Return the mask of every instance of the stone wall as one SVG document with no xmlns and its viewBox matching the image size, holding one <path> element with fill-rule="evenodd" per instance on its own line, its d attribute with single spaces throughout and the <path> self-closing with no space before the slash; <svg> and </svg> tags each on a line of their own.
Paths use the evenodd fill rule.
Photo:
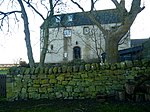
<svg viewBox="0 0 150 112">
<path fill-rule="evenodd" d="M 54 99 L 58 98 L 65 99 L 76 99 L 95 98 L 99 94 L 115 94 L 115 92 L 120 90 L 124 90 L 124 86 L 127 81 L 132 81 L 136 77 L 139 75 L 144 74 L 150 74 L 150 70 L 149 61 L 145 60 L 141 60 L 143 61 L 133 61 L 135 62 L 128 61 L 111 65 L 108 64 L 100 65 L 96 63 L 90 64 L 71 66 L 64 66 L 47 68 L 26 68 L 20 67 L 16 69 L 10 71 L 11 87 L 11 91 L 9 87 L 9 93 L 8 98 L 11 99 L 36 99 L 45 98 Z"/>
</svg>

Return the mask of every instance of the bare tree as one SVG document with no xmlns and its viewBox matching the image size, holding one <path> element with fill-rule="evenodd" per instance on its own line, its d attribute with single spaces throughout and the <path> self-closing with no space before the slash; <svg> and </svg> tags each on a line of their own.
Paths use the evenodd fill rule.
<svg viewBox="0 0 150 112">
<path fill-rule="evenodd" d="M 32 49 L 31 44 L 30 37 L 30 33 L 29 26 L 28 17 L 24 6 L 22 0 L 18 0 L 18 2 L 20 5 L 22 14 L 22 18 L 24 22 L 24 27 L 25 39 L 26 43 L 27 51 L 28 58 L 30 67 L 34 67 L 35 62 L 34 61 Z"/>
<path fill-rule="evenodd" d="M 145 7 L 141 7 L 141 0 L 132 0 L 131 8 L 130 11 L 126 11 L 128 10 L 125 8 L 125 0 L 121 0 L 119 3 L 117 0 L 110 0 L 115 4 L 118 15 L 122 20 L 119 26 L 114 29 L 110 30 L 105 29 L 102 25 L 95 17 L 92 12 L 94 11 L 94 7 L 97 1 L 98 0 L 91 0 L 91 8 L 89 13 L 85 13 L 88 18 L 100 29 L 105 37 L 105 45 L 106 59 L 108 63 L 114 63 L 118 61 L 118 44 L 122 38 L 126 35 L 130 28 L 137 16 Z M 84 12 L 86 12 L 85 11 L 81 5 L 73 0 L 70 0 L 75 4 Z"/>
<path fill-rule="evenodd" d="M 10 15 L 14 15 L 15 21 L 18 21 L 17 14 L 18 13 L 20 13 L 24 23 L 25 42 L 26 42 L 27 53 L 30 67 L 33 67 L 35 62 L 34 61 L 32 50 L 30 36 L 30 32 L 28 16 L 27 12 L 25 8 L 26 8 L 24 5 L 25 2 L 28 6 L 28 7 L 32 9 L 32 11 L 39 15 L 43 20 L 44 22 L 45 20 L 44 25 L 44 30 L 43 28 L 45 36 L 44 37 L 44 42 L 40 57 L 40 61 L 39 66 L 43 66 L 44 64 L 44 62 L 47 50 L 48 50 L 48 46 L 49 30 L 49 23 L 48 19 L 45 18 L 50 18 L 51 18 L 54 13 L 54 7 L 62 0 L 50 0 L 47 2 L 51 5 L 48 6 L 43 3 L 44 1 L 45 0 L 40 0 L 40 6 L 45 7 L 47 9 L 47 13 L 46 17 L 44 17 L 40 11 L 39 11 L 37 6 L 36 6 L 38 3 L 39 2 L 35 3 L 31 0 L 20 0 L 14 1 L 16 0 L 10 0 L 9 4 L 11 2 L 13 6 L 14 3 L 17 4 L 17 6 L 14 6 L 18 8 L 20 5 L 20 7 L 21 10 L 14 10 L 9 12 L 6 12 L 0 11 L 0 21 L 1 23 L 0 28 L 2 31 L 3 24 L 5 20 L 8 24 L 8 30 L 9 28 L 9 17 Z M 4 0 L 0 2 L 0 4 L 1 6 L 4 2 Z M 18 3 L 19 5 L 18 7 Z"/>
<path fill-rule="evenodd" d="M 4 12 L 0 11 L 1 19 L 0 17 L 1 22 L 1 26 L 0 28 L 2 29 L 3 24 L 6 19 L 8 22 L 7 21 L 8 25 L 8 30 L 9 28 L 9 16 L 13 14 L 15 19 L 13 20 L 18 20 L 17 15 L 15 14 L 20 13 L 24 22 L 24 28 L 25 38 L 27 50 L 28 60 L 29 58 L 29 63 L 30 67 L 33 67 L 34 65 L 34 61 L 33 56 L 32 49 L 30 41 L 30 34 L 28 18 L 25 8 L 21 0 L 18 0 L 19 5 L 20 3 L 21 12 L 20 10 L 16 10 L 8 12 Z M 16 1 L 9 1 L 13 3 L 12 4 Z M 1 6 L 2 4 L 2 3 L 5 1 L 1 2 Z"/>
</svg>

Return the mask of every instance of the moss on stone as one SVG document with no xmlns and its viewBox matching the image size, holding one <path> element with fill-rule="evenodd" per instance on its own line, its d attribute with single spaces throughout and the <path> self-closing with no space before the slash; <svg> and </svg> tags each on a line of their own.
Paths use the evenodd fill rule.
<svg viewBox="0 0 150 112">
<path fill-rule="evenodd" d="M 79 66 L 75 65 L 74 67 L 73 65 L 73 72 L 78 72 L 79 70 Z"/>
<path fill-rule="evenodd" d="M 65 79 L 64 74 L 60 74 L 56 79 L 60 81 L 63 81 Z"/>
<path fill-rule="evenodd" d="M 127 68 L 131 68 L 133 65 L 132 61 L 125 61 L 126 65 Z"/>
<path fill-rule="evenodd" d="M 71 73 L 73 68 L 71 67 L 73 66 L 68 66 L 67 68 L 67 72 Z"/>
<path fill-rule="evenodd" d="M 51 84 L 56 84 L 57 82 L 57 80 L 55 79 L 50 79 L 49 82 Z"/>
<path fill-rule="evenodd" d="M 85 66 L 84 65 L 80 65 L 79 70 L 81 72 L 83 72 L 85 70 Z"/>
<path fill-rule="evenodd" d="M 67 66 L 64 66 L 63 64 L 62 68 L 62 72 L 65 73 L 67 72 Z"/>
<path fill-rule="evenodd" d="M 58 73 L 62 73 L 62 67 L 58 67 Z"/>
<path fill-rule="evenodd" d="M 35 74 L 38 74 L 40 70 L 40 68 L 38 67 L 36 68 L 35 69 Z"/>
<path fill-rule="evenodd" d="M 86 64 L 85 67 L 86 72 L 87 71 L 91 70 L 91 65 L 90 64 Z"/>
<path fill-rule="evenodd" d="M 44 72 L 46 74 L 50 73 L 49 72 L 49 68 L 47 67 L 45 67 Z"/>
<path fill-rule="evenodd" d="M 53 74 L 53 68 L 49 68 L 49 69 L 48 73 L 51 74 Z"/>
<path fill-rule="evenodd" d="M 56 74 L 58 73 L 58 67 L 54 67 L 53 69 L 53 73 Z"/>
</svg>

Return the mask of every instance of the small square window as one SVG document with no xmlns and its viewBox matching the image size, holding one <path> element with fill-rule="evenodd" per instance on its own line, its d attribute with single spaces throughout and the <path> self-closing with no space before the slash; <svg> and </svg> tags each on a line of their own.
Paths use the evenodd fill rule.
<svg viewBox="0 0 150 112">
<path fill-rule="evenodd" d="M 56 22 L 59 23 L 60 23 L 61 19 L 61 16 L 56 16 Z"/>
<path fill-rule="evenodd" d="M 87 35 L 88 34 L 90 33 L 90 28 L 88 27 L 84 27 L 83 30 L 83 34 Z"/>
<path fill-rule="evenodd" d="M 64 37 L 71 37 L 72 33 L 72 30 L 70 29 L 64 29 L 64 33 L 63 31 L 64 35 Z"/>
<path fill-rule="evenodd" d="M 68 15 L 68 20 L 69 22 L 73 21 L 73 15 Z"/>
</svg>

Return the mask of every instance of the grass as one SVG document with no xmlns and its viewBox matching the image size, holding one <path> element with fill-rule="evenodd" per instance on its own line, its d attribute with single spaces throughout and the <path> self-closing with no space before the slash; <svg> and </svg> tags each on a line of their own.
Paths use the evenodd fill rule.
<svg viewBox="0 0 150 112">
<path fill-rule="evenodd" d="M 150 112 L 150 103 L 126 103 L 101 103 L 97 101 L 93 100 L 41 100 L 35 101 L 31 100 L 29 101 L 24 101 L 6 102 L 0 102 L 0 112 Z"/>
<path fill-rule="evenodd" d="M 0 68 L 0 74 L 7 74 L 8 72 L 8 68 Z"/>
</svg>

